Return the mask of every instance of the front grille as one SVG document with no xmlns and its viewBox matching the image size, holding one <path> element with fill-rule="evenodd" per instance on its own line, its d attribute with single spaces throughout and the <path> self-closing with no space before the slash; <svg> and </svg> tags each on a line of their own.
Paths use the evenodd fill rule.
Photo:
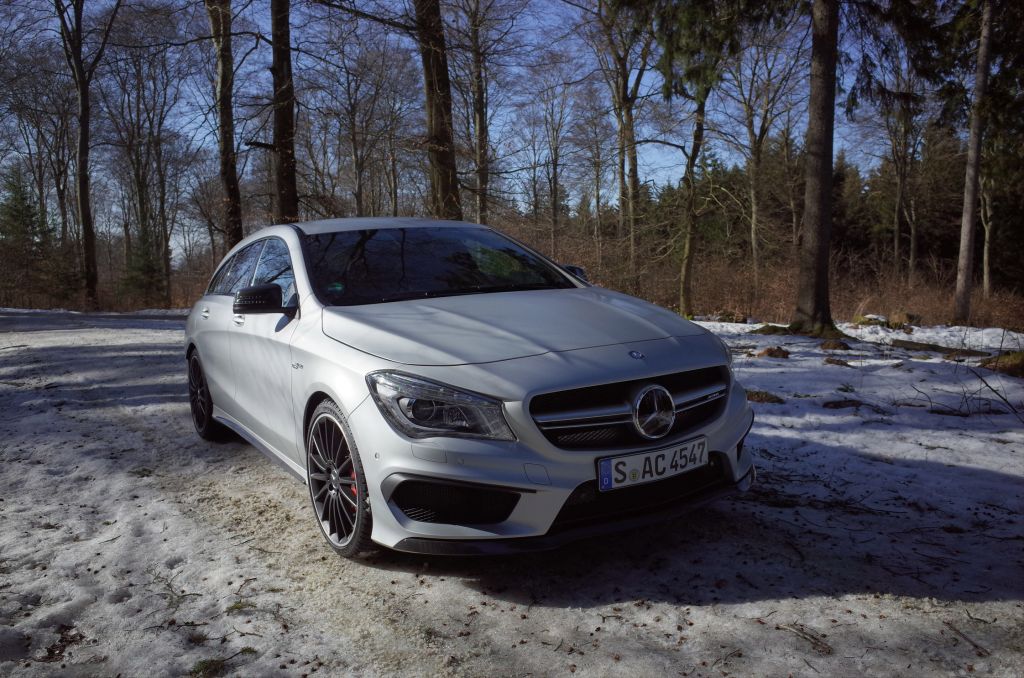
<svg viewBox="0 0 1024 678">
<path fill-rule="evenodd" d="M 726 467 L 719 458 L 720 453 L 712 453 L 708 465 L 675 477 L 646 484 L 603 492 L 599 491 L 596 479 L 588 481 L 578 486 L 569 496 L 548 532 L 550 534 L 591 524 L 630 518 L 669 509 L 724 483 Z"/>
<path fill-rule="evenodd" d="M 680 439 L 693 430 L 717 418 L 724 408 L 728 391 L 729 375 L 726 367 L 720 366 L 669 374 L 656 377 L 581 388 L 535 396 L 530 402 L 530 413 L 540 430 L 551 443 L 560 448 L 574 450 L 604 450 L 625 449 L 651 445 L 652 441 L 639 435 L 633 423 L 632 403 L 636 395 L 645 385 L 660 384 L 672 394 L 676 407 L 676 418 L 673 426 L 665 437 L 657 441 L 658 444 L 670 443 Z"/>
<path fill-rule="evenodd" d="M 422 480 L 404 480 L 395 489 L 391 497 L 400 510 L 410 519 L 422 522 L 461 525 L 486 525 L 500 523 L 508 519 L 521 497 L 517 492 L 488 487 Z"/>
</svg>

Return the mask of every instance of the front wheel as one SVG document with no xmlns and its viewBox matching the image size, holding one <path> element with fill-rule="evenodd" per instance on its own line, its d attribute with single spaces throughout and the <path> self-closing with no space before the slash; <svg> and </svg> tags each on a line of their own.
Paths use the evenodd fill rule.
<svg viewBox="0 0 1024 678">
<path fill-rule="evenodd" d="M 312 505 L 321 533 L 334 550 L 344 557 L 355 557 L 371 548 L 372 519 L 370 514 L 369 497 L 362 465 L 346 421 L 336 404 L 326 399 L 314 411 L 307 433 L 306 446 L 306 460 L 307 478 Z"/>
</svg>

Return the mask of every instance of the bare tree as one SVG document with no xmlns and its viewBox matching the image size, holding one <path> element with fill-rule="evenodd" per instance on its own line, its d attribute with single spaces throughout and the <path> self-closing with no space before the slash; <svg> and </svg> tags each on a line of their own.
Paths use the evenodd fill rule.
<svg viewBox="0 0 1024 678">
<path fill-rule="evenodd" d="M 351 193 L 352 214 L 362 216 L 381 213 L 383 194 L 387 193 L 390 212 L 397 215 L 399 206 L 401 154 L 411 133 L 408 128 L 420 99 L 409 94 L 416 91 L 410 53 L 401 47 L 396 36 L 383 27 L 363 24 L 332 30 L 323 45 L 325 58 L 304 70 L 302 85 L 305 91 L 305 106 L 311 117 L 302 133 L 305 157 L 311 168 L 311 195 L 325 214 L 341 214 L 350 212 L 340 192 L 346 189 Z"/>
<path fill-rule="evenodd" d="M 193 68 L 185 49 L 170 46 L 184 42 L 171 4 L 151 3 L 144 6 L 126 6 L 114 31 L 110 64 L 104 70 L 104 83 L 100 89 L 103 117 L 106 123 L 105 140 L 113 155 L 110 172 L 121 180 L 125 267 L 131 288 L 140 292 L 147 303 L 158 301 L 170 305 L 172 290 L 172 239 L 177 219 L 182 179 L 191 150 L 188 143 L 174 126 L 182 97 L 182 88 Z"/>
<path fill-rule="evenodd" d="M 96 236 L 91 200 L 90 183 L 90 138 L 92 107 L 90 88 L 108 42 L 112 27 L 122 4 L 122 0 L 115 0 L 97 28 L 86 27 L 85 0 L 54 0 L 54 11 L 59 23 L 65 58 L 72 75 L 78 98 L 78 109 L 77 113 L 78 133 L 76 156 L 76 181 L 79 222 L 82 230 L 83 250 L 83 268 L 85 280 L 86 306 L 94 309 L 98 307 L 97 283 Z"/>
<path fill-rule="evenodd" d="M 274 220 L 278 223 L 298 221 L 299 211 L 295 149 L 296 122 L 295 117 L 295 91 L 292 73 L 291 16 L 291 0 L 271 0 L 272 62 L 271 69 L 273 85 L 272 105 L 273 109 L 273 145 L 275 156 L 275 185 Z"/>
<path fill-rule="evenodd" d="M 965 323 L 970 319 L 971 292 L 973 285 L 973 265 L 975 230 L 978 196 L 979 173 L 981 158 L 981 148 L 984 122 L 983 113 L 988 76 L 993 12 L 993 0 L 981 0 L 981 18 L 974 87 L 968 142 L 960 243 L 953 317 L 954 322 Z"/>
<path fill-rule="evenodd" d="M 573 83 L 576 79 L 570 64 L 551 51 L 545 51 L 540 56 L 540 63 L 532 68 L 533 79 L 537 86 L 546 156 L 544 167 L 546 175 L 550 208 L 549 239 L 550 245 L 549 256 L 557 257 L 559 224 L 564 197 L 562 188 L 567 138 L 573 115 Z"/>
<path fill-rule="evenodd" d="M 833 327 L 829 295 L 829 265 L 832 219 L 832 168 L 839 16 L 839 0 L 814 0 L 812 8 L 812 39 L 810 81 L 809 116 L 806 136 L 805 189 L 803 232 L 798 254 L 798 283 L 796 308 L 791 326 L 794 330 L 818 335 L 826 333 Z"/>
<path fill-rule="evenodd" d="M 383 7 L 374 7 L 370 11 L 358 8 L 349 0 L 318 0 L 321 4 L 343 10 L 352 16 L 372 21 L 403 32 L 415 40 L 421 57 L 424 80 L 426 131 L 425 142 L 429 164 L 430 193 L 429 198 L 430 211 L 436 218 L 462 220 L 462 210 L 455 150 L 452 108 L 452 91 L 448 61 L 448 53 L 440 0 L 412 0 L 412 11 L 393 12 Z"/>
<path fill-rule="evenodd" d="M 743 35 L 744 50 L 725 67 L 720 92 L 730 105 L 724 119 L 743 130 L 743 137 L 733 133 L 734 125 L 718 126 L 717 132 L 745 155 L 748 185 L 749 227 L 750 249 L 755 291 L 760 287 L 760 251 L 762 211 L 762 197 L 766 190 L 763 174 L 764 157 L 770 136 L 799 102 L 797 91 L 800 83 L 799 73 L 806 46 L 807 31 L 796 7 L 792 7 L 782 23 L 760 23 L 748 28 Z"/>
<path fill-rule="evenodd" d="M 600 97 L 596 83 L 591 80 L 583 83 L 577 94 L 574 107 L 577 112 L 571 134 L 571 141 L 578 150 L 578 156 L 586 166 L 582 172 L 587 175 L 588 192 L 592 192 L 593 208 L 590 227 L 597 252 L 597 263 L 600 270 L 603 266 L 603 242 L 602 197 L 608 170 L 612 163 L 614 130 L 608 118 L 608 106 Z"/>
<path fill-rule="evenodd" d="M 633 7 L 610 0 L 594 0 L 593 4 L 583 5 L 570 3 L 583 9 L 584 35 L 594 51 L 602 75 L 611 93 L 611 102 L 618 129 L 619 220 L 616 236 L 628 238 L 628 269 L 630 277 L 635 279 L 637 272 L 637 205 L 640 189 L 637 149 L 636 117 L 645 75 L 651 64 L 655 37 L 652 28 L 654 11 L 644 4 Z"/>
<path fill-rule="evenodd" d="M 223 216 L 226 244 L 230 247 L 241 241 L 244 236 L 242 221 L 241 194 L 238 175 L 235 139 L 234 94 L 234 82 L 235 68 L 232 25 L 233 19 L 231 0 L 204 0 L 210 22 L 211 36 L 216 52 L 216 74 L 215 93 L 220 175 L 224 196 Z"/>
<path fill-rule="evenodd" d="M 498 85 L 505 84 L 502 78 L 504 62 L 517 60 L 522 47 L 518 34 L 517 23 L 527 4 L 527 0 L 451 0 L 448 25 L 450 40 L 449 46 L 454 77 L 453 84 L 464 102 L 463 110 L 455 112 L 464 118 L 474 181 L 469 188 L 474 200 L 475 220 L 479 223 L 488 223 L 490 217 L 492 172 L 495 158 L 492 146 L 491 121 L 495 109 L 491 91 Z"/>
</svg>

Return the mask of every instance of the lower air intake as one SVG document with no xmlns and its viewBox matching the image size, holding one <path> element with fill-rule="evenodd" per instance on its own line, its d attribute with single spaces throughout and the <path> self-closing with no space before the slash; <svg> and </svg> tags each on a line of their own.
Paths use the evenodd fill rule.
<svg viewBox="0 0 1024 678">
<path fill-rule="evenodd" d="M 487 525 L 505 522 L 519 501 L 519 493 L 494 488 L 416 479 L 402 481 L 391 494 L 391 499 L 409 519 L 421 522 L 460 525 Z"/>
</svg>

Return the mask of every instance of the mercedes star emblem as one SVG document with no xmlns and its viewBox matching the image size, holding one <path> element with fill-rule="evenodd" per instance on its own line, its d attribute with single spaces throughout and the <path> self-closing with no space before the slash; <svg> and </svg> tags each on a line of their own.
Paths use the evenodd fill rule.
<svg viewBox="0 0 1024 678">
<path fill-rule="evenodd" d="M 633 405 L 633 420 L 638 433 L 646 439 L 660 439 L 669 433 L 675 421 L 675 408 L 672 396 L 665 388 L 659 385 L 649 385 L 642 389 L 635 398 Z"/>
</svg>

